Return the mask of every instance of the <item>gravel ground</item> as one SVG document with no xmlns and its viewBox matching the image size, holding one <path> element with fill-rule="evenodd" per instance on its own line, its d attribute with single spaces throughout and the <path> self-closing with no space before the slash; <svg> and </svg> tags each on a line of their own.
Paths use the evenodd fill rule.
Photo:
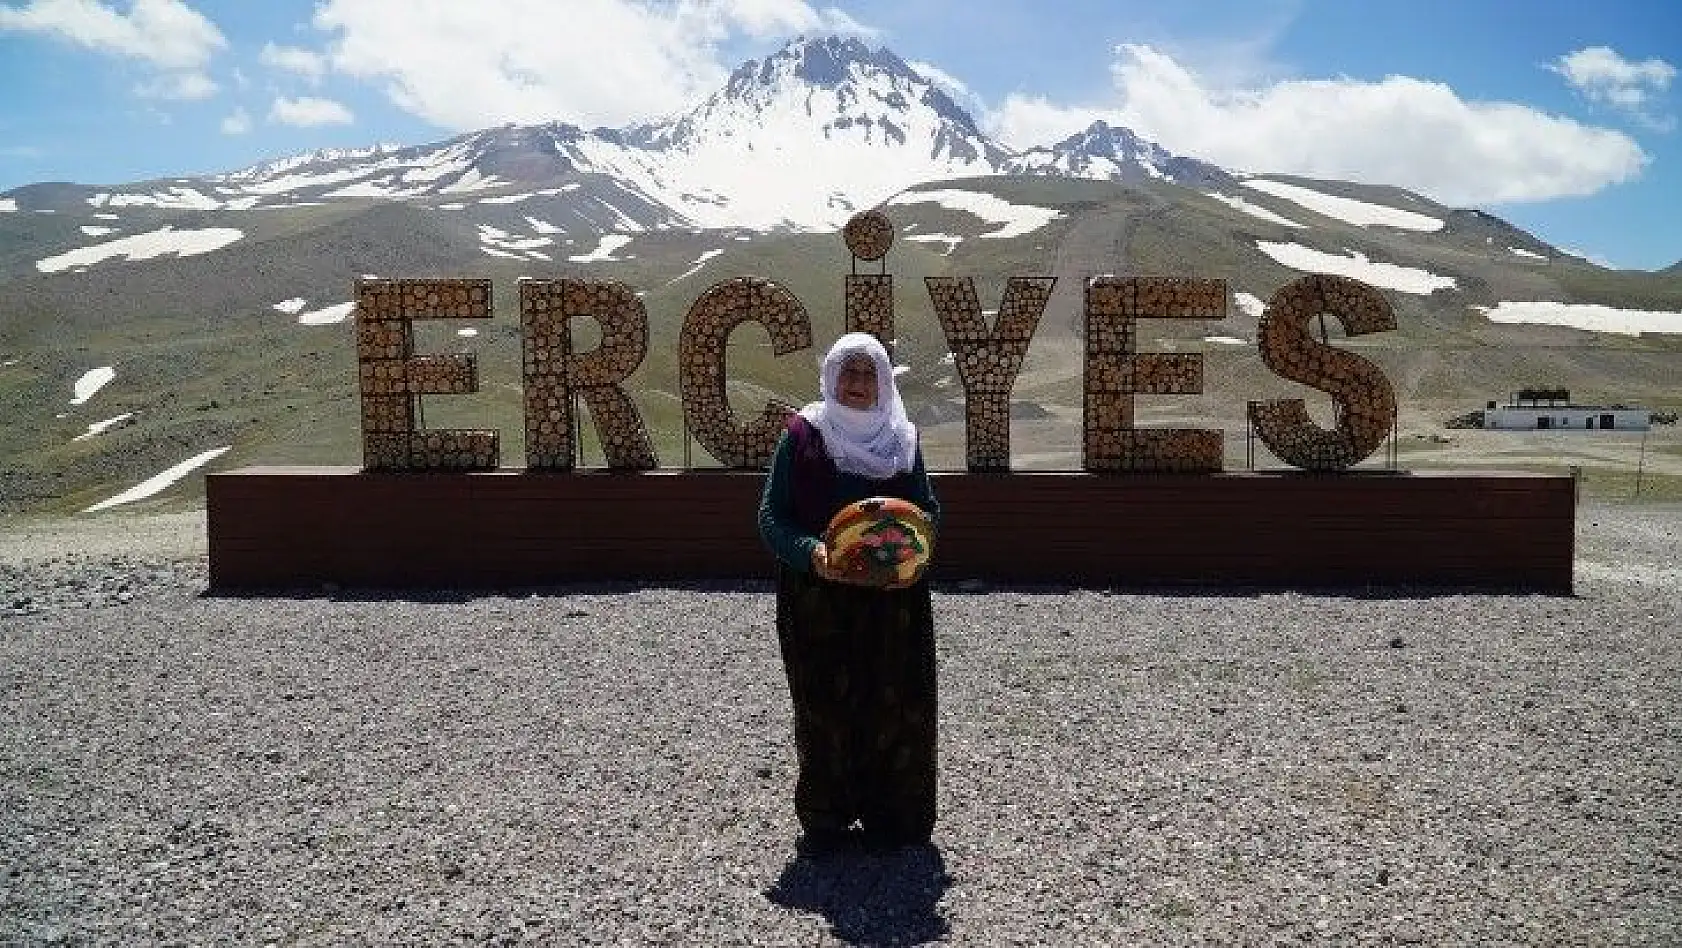
<svg viewBox="0 0 1682 948">
<path fill-rule="evenodd" d="M 942 712 L 941 818 L 934 848 L 804 859 L 793 852 L 792 746 L 768 588 L 569 589 L 507 595 L 380 598 L 329 593 L 250 599 L 205 596 L 200 515 L 0 523 L 0 941 L 9 944 L 911 944 L 1165 944 L 1678 945 L 1682 931 L 1682 506 L 1582 509 L 1576 596 L 1156 594 L 1021 590 L 936 593 Z"/>
</svg>

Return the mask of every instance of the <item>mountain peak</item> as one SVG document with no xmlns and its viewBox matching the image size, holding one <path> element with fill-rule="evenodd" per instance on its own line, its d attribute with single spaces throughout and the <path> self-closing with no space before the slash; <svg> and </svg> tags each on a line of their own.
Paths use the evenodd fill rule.
<svg viewBox="0 0 1682 948">
<path fill-rule="evenodd" d="M 982 134 L 971 116 L 942 90 L 886 48 L 872 48 L 854 36 L 798 37 L 762 60 L 748 60 L 732 73 L 725 87 L 676 122 L 663 128 L 650 127 L 644 141 L 651 145 L 696 148 L 723 142 L 745 143 L 755 138 L 771 149 L 799 140 L 832 143 L 835 148 L 884 145 L 920 156 L 918 160 L 966 174 L 992 173 L 1006 155 Z"/>
<path fill-rule="evenodd" d="M 1172 155 L 1156 143 L 1142 139 L 1130 129 L 1124 126 L 1112 126 L 1100 119 L 1094 121 L 1088 128 L 1065 139 L 1053 148 L 1067 150 L 1079 149 L 1092 156 L 1101 156 L 1114 159 L 1144 159 L 1156 163 L 1166 162 Z"/>
<path fill-rule="evenodd" d="M 832 87 L 847 80 L 853 64 L 880 69 L 886 72 L 909 74 L 910 68 L 885 48 L 872 50 L 856 37 L 821 36 L 810 38 L 800 36 L 767 59 L 767 66 L 785 61 L 791 64 L 793 75 L 814 86 Z"/>
<path fill-rule="evenodd" d="M 815 88 L 834 89 L 845 86 L 871 74 L 881 74 L 904 81 L 927 82 L 887 48 L 872 49 L 855 37 L 825 35 L 813 37 L 797 37 L 763 60 L 748 60 L 733 71 L 724 91 L 725 96 L 736 98 L 750 96 L 755 87 L 770 87 L 791 81 Z"/>
<path fill-rule="evenodd" d="M 1175 155 L 1156 143 L 1141 137 L 1131 129 L 1098 119 L 1086 128 L 1052 145 L 1033 148 L 1014 159 L 1010 170 L 1018 173 L 1049 174 L 1127 181 L 1163 179 L 1194 186 L 1231 184 L 1231 178 L 1225 171 L 1207 162 Z"/>
</svg>

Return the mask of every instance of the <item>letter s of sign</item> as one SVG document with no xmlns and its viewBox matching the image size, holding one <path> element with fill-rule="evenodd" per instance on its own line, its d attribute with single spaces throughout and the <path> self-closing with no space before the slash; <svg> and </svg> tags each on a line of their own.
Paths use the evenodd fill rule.
<svg viewBox="0 0 1682 948">
<path fill-rule="evenodd" d="M 1344 470 L 1371 455 L 1391 431 L 1396 415 L 1395 394 L 1383 370 L 1367 359 L 1315 340 L 1308 330 L 1309 319 L 1322 314 L 1334 316 L 1350 337 L 1395 329 L 1397 324 L 1388 301 L 1373 288 L 1350 278 L 1311 273 L 1277 290 L 1263 313 L 1258 330 L 1258 348 L 1265 364 L 1277 375 L 1329 393 L 1337 405 L 1336 429 L 1322 429 L 1311 420 L 1301 398 L 1250 403 L 1250 417 L 1260 438 L 1275 455 L 1293 466 L 1314 471 Z"/>
</svg>

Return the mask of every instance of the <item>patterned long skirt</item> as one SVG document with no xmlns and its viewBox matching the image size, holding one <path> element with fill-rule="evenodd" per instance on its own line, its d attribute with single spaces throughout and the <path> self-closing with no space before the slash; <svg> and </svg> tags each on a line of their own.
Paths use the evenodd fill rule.
<svg viewBox="0 0 1682 948">
<path fill-rule="evenodd" d="M 931 596 L 926 580 L 904 590 L 884 591 L 828 582 L 811 574 L 778 567 L 777 624 L 781 654 L 792 699 L 799 772 L 795 795 L 796 816 L 808 837 L 833 836 L 858 821 L 868 838 L 891 844 L 927 843 L 936 819 L 938 705 Z"/>
</svg>

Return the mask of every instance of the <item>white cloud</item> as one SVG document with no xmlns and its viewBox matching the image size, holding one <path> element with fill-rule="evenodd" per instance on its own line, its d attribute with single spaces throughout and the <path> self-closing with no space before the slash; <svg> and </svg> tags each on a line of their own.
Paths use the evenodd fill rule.
<svg viewBox="0 0 1682 948">
<path fill-rule="evenodd" d="M 1449 203 L 1466 204 L 1532 201 L 1589 194 L 1638 176 L 1651 159 L 1632 138 L 1616 130 L 1589 126 L 1517 103 L 1467 101 L 1445 84 L 1394 75 L 1376 82 L 1347 79 L 1277 81 L 1246 88 L 1216 89 L 1179 62 L 1149 46 L 1121 46 L 1111 72 L 1117 94 L 1114 102 L 1064 106 L 1040 98 L 1012 95 L 989 122 L 1007 142 L 1020 147 L 1066 137 L 1100 117 L 1127 127 L 1175 152 L 1210 160 L 1231 168 L 1400 185 Z"/>
<path fill-rule="evenodd" d="M 235 136 L 247 134 L 252 130 L 253 124 L 249 114 L 243 107 L 239 107 L 222 120 L 220 128 L 224 135 Z"/>
<path fill-rule="evenodd" d="M 379 83 L 391 100 L 401 108 L 445 128 L 468 130 L 502 122 L 568 121 L 584 125 L 615 125 L 678 111 L 717 88 L 735 63 L 721 62 L 720 44 L 737 38 L 768 39 L 800 32 L 870 32 L 840 11 L 816 9 L 804 0 L 680 0 L 659 4 L 630 0 L 479 0 L 471 5 L 454 0 L 321 0 L 312 22 L 331 37 L 327 54 L 335 71 Z M 588 47 L 600 55 L 569 55 L 557 52 L 557 37 L 588 37 Z"/>
<path fill-rule="evenodd" d="M 24 7 L 0 6 L 0 29 L 51 35 L 97 51 L 140 60 L 165 69 L 195 70 L 205 66 L 216 51 L 226 46 L 226 39 L 213 23 L 181 0 L 134 0 L 125 14 L 96 0 L 33 0 Z"/>
<path fill-rule="evenodd" d="M 288 98 L 278 97 L 273 101 L 268 117 L 271 122 L 296 126 L 315 126 L 335 124 L 351 124 L 355 117 L 347 107 L 333 100 L 311 97 Z"/>
<path fill-rule="evenodd" d="M 1021 95 L 1012 93 L 997 111 L 988 114 L 984 121 L 993 135 L 1006 144 L 1018 149 L 1025 149 L 1040 145 L 1051 145 L 1087 128 L 1100 119 L 1115 122 L 1117 118 L 1114 109 L 1088 105 L 1065 105 L 1054 103 L 1042 97 Z"/>
<path fill-rule="evenodd" d="M 907 63 L 913 70 L 941 89 L 961 106 L 975 115 L 985 114 L 986 103 L 962 81 L 934 64 L 921 61 Z"/>
<path fill-rule="evenodd" d="M 311 50 L 266 43 L 260 53 L 259 60 L 262 65 L 299 74 L 313 82 L 319 82 L 326 73 L 326 63 L 323 57 Z"/>
<path fill-rule="evenodd" d="M 973 94 L 967 85 L 956 77 L 931 63 L 921 61 L 907 62 L 912 69 L 925 78 L 956 98 L 972 98 Z"/>
<path fill-rule="evenodd" d="M 1664 127 L 1672 126 L 1674 119 L 1657 117 L 1650 112 L 1654 97 L 1663 93 L 1677 76 L 1677 67 L 1655 57 L 1638 63 L 1629 61 L 1608 46 L 1586 47 L 1565 55 L 1546 67 L 1564 77 L 1569 84 L 1592 102 L 1606 104 L 1630 113 L 1648 124 Z"/>
<path fill-rule="evenodd" d="M 139 95 L 148 98 L 181 101 L 198 101 L 213 97 L 219 90 L 219 85 L 202 72 L 170 72 L 138 85 L 135 90 Z"/>
<path fill-rule="evenodd" d="M 826 7 L 817 13 L 816 30 L 820 32 L 852 36 L 869 41 L 879 41 L 883 32 L 857 20 L 838 8 Z"/>
</svg>

